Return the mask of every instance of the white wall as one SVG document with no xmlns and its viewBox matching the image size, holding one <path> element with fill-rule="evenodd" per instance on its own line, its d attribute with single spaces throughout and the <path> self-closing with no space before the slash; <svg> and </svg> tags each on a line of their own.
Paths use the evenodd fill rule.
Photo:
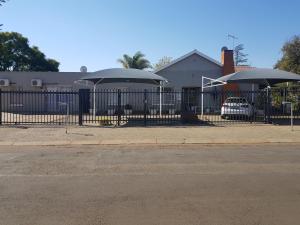
<svg viewBox="0 0 300 225">
<path fill-rule="evenodd" d="M 7 79 L 9 80 L 11 85 L 7 88 L 3 87 L 0 88 L 3 90 L 21 90 L 19 89 L 28 90 L 46 90 L 47 87 L 70 87 L 68 88 L 76 87 L 76 84 L 74 82 L 78 80 L 86 74 L 77 72 L 0 72 L 0 79 Z M 43 87 L 42 88 L 32 87 L 31 84 L 31 80 L 33 79 L 41 79 L 43 83 Z"/>
</svg>

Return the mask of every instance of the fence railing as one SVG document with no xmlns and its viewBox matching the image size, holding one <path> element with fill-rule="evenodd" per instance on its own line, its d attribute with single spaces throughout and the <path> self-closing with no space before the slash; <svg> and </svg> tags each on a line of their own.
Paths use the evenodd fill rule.
<svg viewBox="0 0 300 225">
<path fill-rule="evenodd" d="M 151 90 L 133 91 L 109 90 L 98 90 L 94 92 L 87 89 L 82 89 L 78 91 L 64 92 L 34 91 L 0 91 L 0 125 L 21 124 L 54 124 L 59 125 L 63 124 L 84 125 L 121 126 L 134 126 L 163 125 L 189 123 L 203 125 L 207 124 L 212 125 L 220 123 L 268 123 L 277 120 L 289 119 L 290 109 L 288 105 L 281 103 L 289 101 L 293 102 L 293 111 L 296 119 L 300 117 L 300 91 L 281 89 L 240 92 L 217 91 L 203 92 L 195 90 L 171 91 L 155 91 Z"/>
</svg>

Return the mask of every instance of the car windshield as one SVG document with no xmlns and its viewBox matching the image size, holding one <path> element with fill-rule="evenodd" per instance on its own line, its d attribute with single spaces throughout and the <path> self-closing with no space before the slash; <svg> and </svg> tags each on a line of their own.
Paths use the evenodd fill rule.
<svg viewBox="0 0 300 225">
<path fill-rule="evenodd" d="M 242 98 L 228 98 L 226 101 L 226 103 L 247 103 L 246 99 Z"/>
</svg>

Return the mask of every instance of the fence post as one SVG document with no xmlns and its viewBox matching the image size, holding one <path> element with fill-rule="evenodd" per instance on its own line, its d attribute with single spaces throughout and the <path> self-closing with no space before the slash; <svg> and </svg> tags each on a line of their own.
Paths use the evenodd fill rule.
<svg viewBox="0 0 300 225">
<path fill-rule="evenodd" d="M 267 87 L 266 94 L 266 114 L 265 123 L 269 124 L 270 122 L 271 114 L 270 116 L 271 112 L 271 106 L 270 108 L 271 104 L 270 106 L 271 103 L 270 98 L 271 96 L 270 89 L 271 88 Z"/>
<path fill-rule="evenodd" d="M 121 118 L 121 91 L 122 90 L 118 89 L 118 101 L 117 110 L 117 114 L 118 120 L 117 118 L 118 121 L 117 122 L 118 126 L 120 126 Z"/>
<path fill-rule="evenodd" d="M 181 122 L 184 122 L 184 118 L 185 108 L 185 99 L 184 101 L 185 97 L 184 91 L 182 88 L 181 93 L 181 103 L 180 116 Z"/>
<path fill-rule="evenodd" d="M 79 89 L 78 96 L 79 94 L 79 108 L 78 113 L 79 111 L 78 115 L 79 121 L 78 119 L 79 126 L 82 126 L 83 124 L 83 112 L 84 96 L 84 91 L 83 89 Z"/>
<path fill-rule="evenodd" d="M 2 91 L 0 88 L 0 125 L 2 125 Z"/>
<path fill-rule="evenodd" d="M 268 115 L 267 117 L 268 113 L 268 91 L 266 88 L 264 91 L 264 96 L 263 94 L 264 98 L 264 123 L 266 124 L 268 123 L 267 119 Z"/>
<path fill-rule="evenodd" d="M 269 108 L 268 112 L 269 110 L 268 117 L 268 123 L 272 123 L 271 114 L 272 116 L 272 90 L 270 87 L 268 97 L 268 110 Z"/>
<path fill-rule="evenodd" d="M 147 91 L 145 88 L 144 93 L 144 126 L 147 126 Z"/>
</svg>

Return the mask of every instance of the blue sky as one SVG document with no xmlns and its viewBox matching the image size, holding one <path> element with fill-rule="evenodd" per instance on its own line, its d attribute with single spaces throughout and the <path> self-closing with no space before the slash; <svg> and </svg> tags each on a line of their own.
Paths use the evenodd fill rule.
<svg viewBox="0 0 300 225">
<path fill-rule="evenodd" d="M 4 31 L 17 31 L 28 37 L 32 45 L 37 45 L 49 57 L 56 59 L 61 62 L 60 71 L 79 71 L 80 66 L 86 65 L 90 72 L 106 68 L 121 66 L 115 61 L 125 53 L 132 54 L 139 50 L 146 54 L 147 58 L 153 63 L 163 56 L 179 57 L 195 49 L 196 49 L 220 61 L 220 49 L 224 46 L 232 46 L 232 42 L 228 40 L 227 35 L 234 34 L 239 38 L 239 42 L 244 44 L 252 66 L 263 67 L 272 67 L 280 56 L 280 50 L 284 42 L 288 40 L 294 35 L 300 34 L 300 19 L 299 15 L 300 1 L 296 0 L 254 0 L 248 1 L 234 0 L 116 0 L 10 0 L 0 10 L 0 22 L 4 24 Z"/>
</svg>

